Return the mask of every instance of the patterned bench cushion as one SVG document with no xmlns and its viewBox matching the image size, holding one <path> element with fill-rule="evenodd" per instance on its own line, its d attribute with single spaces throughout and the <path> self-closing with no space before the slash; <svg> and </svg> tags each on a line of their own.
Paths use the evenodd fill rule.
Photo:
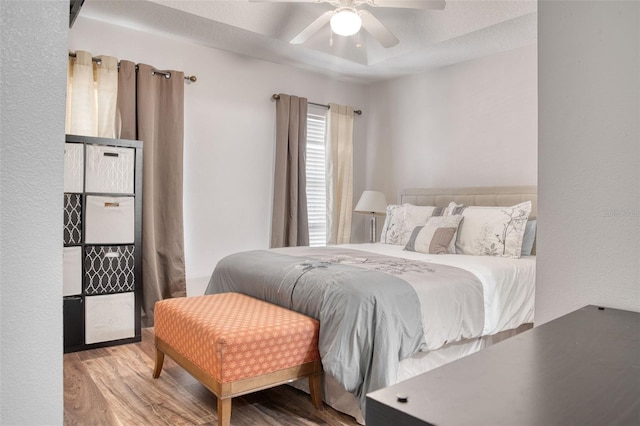
<svg viewBox="0 0 640 426">
<path fill-rule="evenodd" d="M 223 293 L 214 295 L 169 299 L 157 302 L 155 306 L 155 335 L 220 383 L 228 383 L 277 371 L 320 359 L 317 347 L 319 324 L 317 320 L 272 304 L 238 293 Z"/>
</svg>

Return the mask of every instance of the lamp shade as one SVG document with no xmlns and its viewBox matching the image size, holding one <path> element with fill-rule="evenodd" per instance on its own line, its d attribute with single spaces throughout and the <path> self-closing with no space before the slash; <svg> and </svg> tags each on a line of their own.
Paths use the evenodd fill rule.
<svg viewBox="0 0 640 426">
<path fill-rule="evenodd" d="M 373 191 L 365 190 L 361 196 L 354 210 L 355 212 L 360 213 L 379 213 L 381 214 L 386 212 L 387 203 L 385 195 L 381 192 L 377 191 Z"/>
</svg>

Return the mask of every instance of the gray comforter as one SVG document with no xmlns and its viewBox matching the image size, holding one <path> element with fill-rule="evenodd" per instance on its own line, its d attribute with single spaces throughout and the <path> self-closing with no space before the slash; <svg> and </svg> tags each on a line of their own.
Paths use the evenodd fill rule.
<svg viewBox="0 0 640 426">
<path fill-rule="evenodd" d="M 425 344 L 420 303 L 414 287 L 401 278 L 407 267 L 395 258 L 388 261 L 371 258 L 371 253 L 343 249 L 338 251 L 332 248 L 304 248 L 300 256 L 287 254 L 288 249 L 252 251 L 233 254 L 221 260 L 216 267 L 206 290 L 206 294 L 236 291 L 303 313 L 320 321 L 319 349 L 324 370 L 338 380 L 346 390 L 357 396 L 363 412 L 367 393 L 395 383 L 399 362 L 417 352 Z M 419 266 L 412 264 L 409 273 L 425 275 L 425 279 L 439 280 L 437 271 L 447 267 L 420 262 Z"/>
</svg>

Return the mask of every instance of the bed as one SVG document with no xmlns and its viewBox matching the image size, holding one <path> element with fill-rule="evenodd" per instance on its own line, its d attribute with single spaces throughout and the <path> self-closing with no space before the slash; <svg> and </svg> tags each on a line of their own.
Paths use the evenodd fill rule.
<svg viewBox="0 0 640 426">
<path fill-rule="evenodd" d="M 406 189 L 399 194 L 398 204 L 388 206 L 380 243 L 343 245 L 324 248 L 295 247 L 237 253 L 220 260 L 206 289 L 207 294 L 236 291 L 312 316 L 320 321 L 320 349 L 324 371 L 324 399 L 327 404 L 363 423 L 364 403 L 368 392 L 402 381 L 472 353 L 531 327 L 533 322 L 535 275 L 535 225 L 537 206 L 536 188 L 531 186 L 512 187 L 430 188 Z M 293 386 L 306 390 L 303 381 Z"/>
</svg>

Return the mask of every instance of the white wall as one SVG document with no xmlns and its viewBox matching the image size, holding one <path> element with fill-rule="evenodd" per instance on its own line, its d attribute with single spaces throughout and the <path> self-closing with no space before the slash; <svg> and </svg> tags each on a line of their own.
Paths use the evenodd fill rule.
<svg viewBox="0 0 640 426">
<path fill-rule="evenodd" d="M 236 251 L 268 247 L 270 239 L 275 123 L 275 105 L 271 98 L 273 92 L 304 96 L 316 103 L 334 102 L 364 109 L 364 114 L 355 119 L 354 140 L 354 197 L 358 197 L 364 188 L 365 170 L 367 103 L 366 86 L 341 82 L 331 78 L 276 64 L 90 20 L 80 16 L 71 30 L 69 50 L 88 50 L 95 55 L 104 54 L 152 65 L 161 69 L 176 69 L 198 76 L 198 82 L 185 87 L 185 174 L 184 189 L 185 253 L 189 296 L 202 294 L 208 278 L 219 258 Z M 354 240 L 365 239 L 364 217 L 355 219 Z"/>
<path fill-rule="evenodd" d="M 367 175 L 366 180 L 368 188 L 381 190 L 386 193 L 388 201 L 397 201 L 397 192 L 406 187 L 511 185 L 536 185 L 537 176 L 537 54 L 535 45 L 521 48 L 419 74 L 372 85 L 370 111 L 368 119 Z"/>
<path fill-rule="evenodd" d="M 0 4 L 1 69 L 0 74 L 1 87 L 0 132 L 1 136 L 0 173 L 0 327 L 0 425 L 30 425 L 63 424 L 62 319 L 62 292 L 63 166 L 67 36 L 69 3 L 62 1 L 23 2 L 3 0 Z"/>
<path fill-rule="evenodd" d="M 543 323 L 587 304 L 591 304 L 640 311 L 640 2 L 618 2 L 544 1 L 538 3 L 539 35 L 539 95 L 540 107 L 538 245 L 536 308 L 536 323 Z"/>
</svg>

